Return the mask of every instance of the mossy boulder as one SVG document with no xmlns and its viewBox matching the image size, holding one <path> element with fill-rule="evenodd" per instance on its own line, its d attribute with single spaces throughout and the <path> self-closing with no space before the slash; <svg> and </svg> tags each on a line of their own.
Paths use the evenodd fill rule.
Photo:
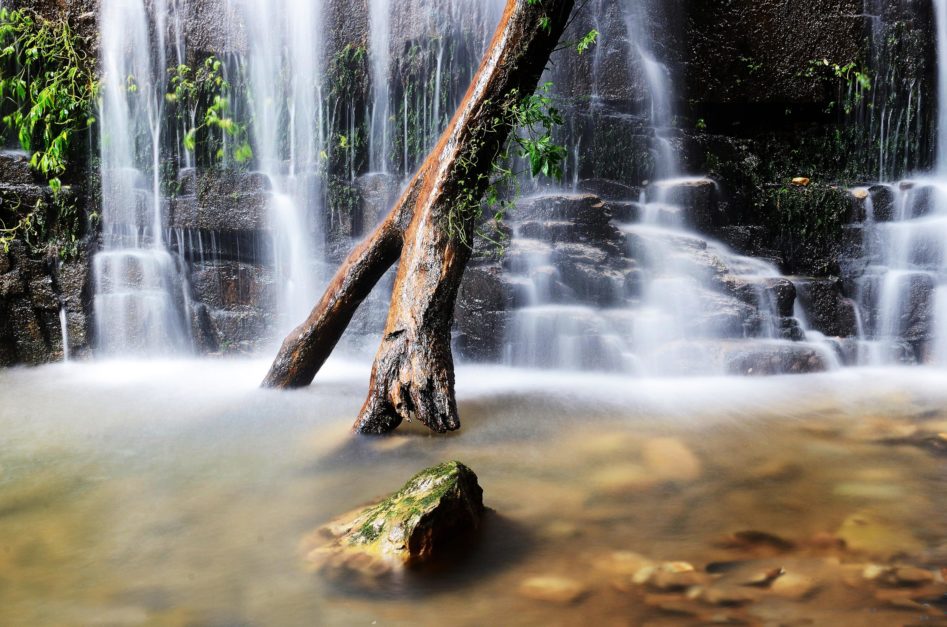
<svg viewBox="0 0 947 627">
<path fill-rule="evenodd" d="M 480 527 L 485 510 L 482 498 L 482 490 L 473 471 L 459 461 L 449 461 L 426 469 L 413 476 L 399 491 L 378 503 L 343 516 L 318 530 L 303 543 L 307 561 L 316 569 L 334 575 L 347 575 L 377 577 L 405 567 L 413 567 L 442 560 L 470 544 Z"/>
</svg>

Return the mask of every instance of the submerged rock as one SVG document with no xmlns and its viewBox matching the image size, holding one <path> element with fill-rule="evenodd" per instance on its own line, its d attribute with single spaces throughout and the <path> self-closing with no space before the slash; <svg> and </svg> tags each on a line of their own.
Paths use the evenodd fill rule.
<svg viewBox="0 0 947 627">
<path fill-rule="evenodd" d="M 565 605 L 574 603 L 582 598 L 587 592 L 587 588 L 582 584 L 569 578 L 554 576 L 539 576 L 527 579 L 520 584 L 519 591 L 522 596 L 535 600 Z"/>
<path fill-rule="evenodd" d="M 923 545 L 914 535 L 911 530 L 888 522 L 869 513 L 856 513 L 845 519 L 836 535 L 845 542 L 847 549 L 855 552 L 886 557 L 894 555 L 912 555 L 920 553 L 923 549 Z"/>
<path fill-rule="evenodd" d="M 413 566 L 434 561 L 463 546 L 480 527 L 483 514 L 482 490 L 473 471 L 460 462 L 450 461 L 424 470 L 415 475 L 396 493 L 377 504 L 345 516 L 321 528 L 304 543 L 308 561 L 318 569 L 339 574 L 363 575 L 376 577 L 406 566 Z"/>
<path fill-rule="evenodd" d="M 658 479 L 668 481 L 693 481 L 701 476 L 701 461 L 682 441 L 668 437 L 652 438 L 645 444 L 643 454 L 647 467 Z"/>
</svg>

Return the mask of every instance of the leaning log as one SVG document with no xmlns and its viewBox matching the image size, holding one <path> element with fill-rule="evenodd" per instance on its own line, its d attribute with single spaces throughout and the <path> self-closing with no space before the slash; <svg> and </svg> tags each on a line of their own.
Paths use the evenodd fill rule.
<svg viewBox="0 0 947 627">
<path fill-rule="evenodd" d="M 438 433 L 459 428 L 454 391 L 454 372 L 449 337 L 457 292 L 471 252 L 469 246 L 475 227 L 472 216 L 457 224 L 456 209 L 472 196 L 479 199 L 487 187 L 489 174 L 512 129 L 511 109 L 522 97 L 534 91 L 549 58 L 569 20 L 575 0 L 508 0 L 500 23 L 465 96 L 448 127 L 382 225 L 349 255 L 308 319 L 286 339 L 263 385 L 284 388 L 308 385 L 329 356 L 355 312 L 387 269 L 401 258 L 382 342 L 374 362 L 368 396 L 354 427 L 362 433 L 383 433 L 393 429 L 404 420 L 416 419 Z M 450 215 L 455 218 L 454 228 L 448 227 Z"/>
</svg>

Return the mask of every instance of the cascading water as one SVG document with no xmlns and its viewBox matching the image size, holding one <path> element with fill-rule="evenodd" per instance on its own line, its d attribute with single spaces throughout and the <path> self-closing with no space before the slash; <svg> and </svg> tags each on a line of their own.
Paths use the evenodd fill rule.
<svg viewBox="0 0 947 627">
<path fill-rule="evenodd" d="M 717 193 L 715 183 L 705 178 L 683 176 L 674 141 L 674 101 L 670 69 L 659 60 L 649 21 L 656 8 L 640 2 L 623 2 L 620 6 L 629 43 L 630 67 L 639 67 L 648 90 L 647 118 L 652 136 L 651 147 L 655 180 L 645 184 L 639 198 L 601 203 L 596 197 L 571 194 L 539 196 L 522 201 L 514 231 L 510 266 L 518 304 L 508 336 L 506 361 L 514 365 L 576 369 L 614 370 L 645 374 L 751 372 L 763 361 L 771 371 L 790 370 L 792 360 L 813 360 L 826 369 L 838 365 L 834 352 L 820 342 L 806 343 L 806 331 L 793 316 L 794 286 L 770 263 L 741 255 L 695 231 L 709 226 L 709 207 Z M 590 245 L 595 239 L 608 242 L 607 247 Z M 587 240 L 583 230 L 598 234 Z"/>
<path fill-rule="evenodd" d="M 485 0 L 474 3 L 457 0 L 446 2 L 390 2 L 386 0 L 370 0 L 369 5 L 369 49 L 372 89 L 367 114 L 369 130 L 369 165 L 372 172 L 397 172 L 403 177 L 411 175 L 442 132 L 466 89 L 505 5 L 502 0 Z"/>
<path fill-rule="evenodd" d="M 178 3 L 154 2 L 153 35 L 149 28 L 149 14 L 144 0 L 103 0 L 100 13 L 101 47 L 103 82 L 101 155 L 103 248 L 93 260 L 95 328 L 98 347 L 104 353 L 157 353 L 183 351 L 191 345 L 187 308 L 188 290 L 179 259 L 170 254 L 163 239 L 165 200 L 161 193 L 163 108 L 167 63 L 165 58 L 167 15 L 179 10 Z"/>
<path fill-rule="evenodd" d="M 674 116 L 670 70 L 666 64 L 658 61 L 655 50 L 655 42 L 649 27 L 649 10 L 653 8 L 650 2 L 626 2 L 622 5 L 626 31 L 632 44 L 630 51 L 636 56 L 632 63 L 636 62 L 642 70 L 647 85 L 650 102 L 648 113 L 651 127 L 654 133 L 654 175 L 656 179 L 670 179 L 680 174 L 676 151 L 665 134 L 673 131 L 673 120 Z"/>
<path fill-rule="evenodd" d="M 903 48 L 912 39 L 899 29 L 916 10 L 916 4 L 905 0 L 864 0 L 863 15 L 869 22 L 869 63 L 870 85 L 861 81 L 852 81 L 844 88 L 848 93 L 840 94 L 840 99 L 847 99 L 849 103 L 846 108 L 850 124 L 846 132 L 854 130 L 850 159 L 861 162 L 867 172 L 873 166 L 881 181 L 906 174 L 923 163 L 925 158 L 925 123 L 928 104 L 925 97 L 925 82 L 915 66 L 916 52 Z"/>
<path fill-rule="evenodd" d="M 936 165 L 937 173 L 941 176 L 947 176 L 947 0 L 933 0 L 936 21 L 937 49 L 938 94 L 937 141 L 937 156 Z"/>
<path fill-rule="evenodd" d="M 182 0 L 132 1 L 107 0 L 102 7 L 102 64 L 105 69 L 102 148 L 104 249 L 95 257 L 97 338 L 102 351 L 132 353 L 177 352 L 198 343 L 201 348 L 262 336 L 281 337 L 307 315 L 332 264 L 346 247 L 346 238 L 368 233 L 403 178 L 410 174 L 436 140 L 462 96 L 503 7 L 502 0 L 479 3 L 454 2 L 432 8 L 374 2 L 368 8 L 368 48 L 345 42 L 329 51 L 324 26 L 337 7 L 307 0 L 227 0 L 217 14 L 223 26 L 213 47 L 186 50 L 185 24 L 196 15 Z M 222 60 L 221 73 L 228 83 L 226 114 L 249 130 L 253 173 L 232 161 L 228 135 L 220 130 L 219 171 L 206 172 L 206 164 L 184 145 L 187 133 L 202 126 L 205 106 L 190 102 L 186 110 L 164 105 L 178 66 L 188 75 L 211 54 Z M 367 56 L 371 71 L 371 96 L 363 100 L 360 65 Z M 376 208 L 359 210 L 351 199 L 374 193 Z M 381 293 L 364 307 L 370 319 L 384 310 Z M 227 204 L 240 204 L 241 221 L 229 224 Z M 194 281 L 195 304 L 190 303 L 189 271 Z M 273 270 L 250 269 L 261 262 Z M 248 270 L 250 283 L 240 283 Z M 223 287 L 236 278 L 233 289 Z"/>
<path fill-rule="evenodd" d="M 892 183 L 883 182 L 866 190 L 855 190 L 864 202 L 862 229 L 867 266 L 857 280 L 859 313 L 864 322 L 861 338 L 867 349 L 860 352 L 861 363 L 876 365 L 917 361 L 947 365 L 947 238 L 947 0 L 934 0 L 937 30 L 938 105 L 935 166 L 932 174 Z"/>
<path fill-rule="evenodd" d="M 389 83 L 390 55 L 389 36 L 391 6 L 386 0 L 372 0 L 369 6 L 370 20 L 370 37 L 372 94 L 369 145 L 371 171 L 387 172 L 388 136 L 387 130 L 389 114 Z"/>
<path fill-rule="evenodd" d="M 207 50 L 186 55 L 181 3 L 168 0 L 151 4 L 106 2 L 103 11 L 103 67 L 109 69 L 103 107 L 103 180 L 105 192 L 105 248 L 95 259 L 97 328 L 101 346 L 110 350 L 179 350 L 191 344 L 192 313 L 181 261 L 169 248 L 200 264 L 204 287 L 217 262 L 205 263 L 205 254 L 240 258 L 239 248 L 272 262 L 278 324 L 272 333 L 278 338 L 307 314 L 329 269 L 350 236 L 360 237 L 385 213 L 389 196 L 427 153 L 460 99 L 504 4 L 498 0 L 471 5 L 457 0 L 430 9 L 425 2 L 366 2 L 366 48 L 331 50 L 321 34 L 333 6 L 325 2 L 240 0 L 226 1 L 224 71 L 233 86 L 234 115 L 250 127 L 257 181 L 265 180 L 267 226 L 273 245 L 264 253 L 256 253 L 258 235 L 246 236 L 188 227 L 163 232 L 169 200 L 162 198 L 162 144 L 177 144 L 181 167 L 194 168 L 195 158 L 182 148 L 184 132 L 200 120 L 171 119 L 162 103 L 170 65 L 202 59 Z M 681 163 L 681 130 L 676 127 L 674 81 L 666 55 L 672 38 L 655 25 L 656 4 L 597 0 L 589 5 L 593 26 L 615 21 L 625 27 L 631 84 L 646 90 L 641 137 L 649 138 L 651 173 L 633 196 L 602 193 L 601 217 L 589 217 L 579 191 L 589 174 L 583 155 L 584 132 L 572 130 L 571 193 L 527 198 L 513 224 L 515 236 L 507 262 L 517 307 L 508 331 L 507 361 L 521 365 L 663 373 L 685 350 L 732 351 L 770 344 L 814 351 L 823 363 L 835 362 L 832 355 L 799 325 L 806 312 L 791 306 L 793 287 L 770 263 L 738 255 L 704 236 L 717 192 L 712 181 L 687 175 Z M 897 270 L 873 286 L 867 273 L 859 299 L 865 334 L 898 336 L 897 318 L 910 262 L 891 259 Z M 598 75 L 614 70 L 614 60 L 596 46 L 591 52 L 591 110 L 607 109 L 616 96 L 615 83 Z M 937 215 L 930 202 L 915 210 L 913 198 L 936 198 L 936 192 L 911 192 L 895 188 L 903 215 Z M 920 91 L 909 98 L 904 124 L 918 122 Z M 340 78 L 361 80 L 347 98 L 334 93 Z M 383 289 L 367 306 L 374 313 L 383 313 Z M 334 75 L 346 53 L 351 77 Z M 330 226 L 336 218 L 353 221 L 349 231 Z M 894 231 L 879 222 L 865 230 Z M 524 189 L 538 190 L 535 181 L 524 181 Z M 874 314 L 868 301 L 884 303 Z M 366 209 L 372 194 L 378 207 Z"/>
<path fill-rule="evenodd" d="M 319 78 L 323 74 L 324 48 L 321 38 L 325 7 L 321 1 L 299 0 L 227 0 L 244 30 L 248 46 L 245 58 L 240 60 L 252 123 L 256 161 L 262 173 L 269 179 L 272 191 L 269 203 L 269 221 L 272 234 L 278 311 L 281 320 L 277 327 L 278 335 L 282 335 L 304 319 L 315 301 L 324 244 L 319 226 L 325 203 L 318 173 L 325 145 L 324 102 Z"/>
</svg>

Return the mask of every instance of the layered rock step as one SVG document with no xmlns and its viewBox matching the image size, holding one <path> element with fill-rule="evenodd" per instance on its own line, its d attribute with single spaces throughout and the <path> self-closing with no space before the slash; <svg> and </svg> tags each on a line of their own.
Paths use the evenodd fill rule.
<svg viewBox="0 0 947 627">
<path fill-rule="evenodd" d="M 806 333 L 796 317 L 796 285 L 767 261 L 732 253 L 724 246 L 685 227 L 710 226 L 715 184 L 705 179 L 678 179 L 653 184 L 649 189 L 662 200 L 607 200 L 590 193 L 536 195 L 520 201 L 510 219 L 513 237 L 501 261 L 475 262 L 474 281 L 491 297 L 477 300 L 471 290 L 462 289 L 458 325 L 462 353 L 472 335 L 485 339 L 485 322 L 503 320 L 503 350 L 491 349 L 512 365 L 655 374 L 698 374 L 808 372 L 835 367 L 839 359 L 827 345 L 802 344 Z M 696 366 L 679 357 L 689 354 L 701 356 Z M 512 307 L 507 319 L 499 308 Z"/>
<path fill-rule="evenodd" d="M 842 261 L 844 290 L 853 296 L 856 305 L 850 317 L 858 342 L 847 348 L 862 363 L 877 365 L 909 361 L 947 363 L 947 343 L 938 340 L 947 330 L 947 185 L 936 179 L 918 179 L 854 189 L 850 193 L 855 200 L 854 223 L 848 230 L 849 245 Z M 830 307 L 837 299 L 824 289 L 813 291 L 814 311 Z"/>
<path fill-rule="evenodd" d="M 0 155 L 0 215 L 6 228 L 12 228 L 23 217 L 33 213 L 33 224 L 42 223 L 48 231 L 42 240 L 42 248 L 38 248 L 35 235 L 29 244 L 21 238 L 11 241 L 8 247 L 0 246 L 0 366 L 19 364 L 36 364 L 62 359 L 67 352 L 75 356 L 87 350 L 90 334 L 87 317 L 89 280 L 88 261 L 82 242 L 68 242 L 76 246 L 75 253 L 63 257 L 50 256 L 48 247 L 56 228 L 56 202 L 46 181 L 34 174 L 30 167 L 28 153 L 17 150 L 1 150 Z M 77 201 L 74 189 L 65 186 L 60 190 L 59 201 L 71 206 Z"/>
</svg>

